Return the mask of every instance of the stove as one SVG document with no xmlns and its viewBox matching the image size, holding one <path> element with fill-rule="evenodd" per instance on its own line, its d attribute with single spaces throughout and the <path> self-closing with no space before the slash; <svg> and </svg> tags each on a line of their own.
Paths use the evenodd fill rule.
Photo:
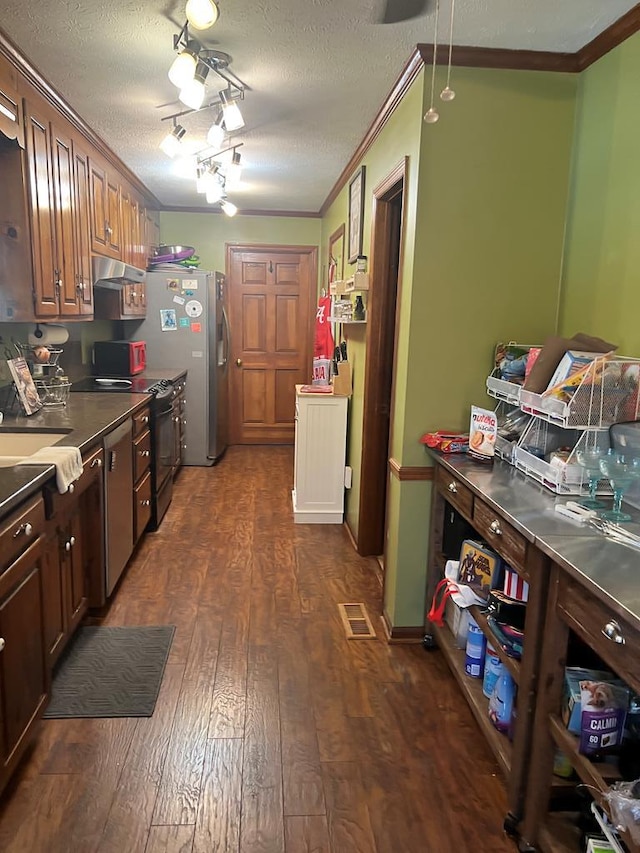
<svg viewBox="0 0 640 853">
<path fill-rule="evenodd" d="M 173 413 L 173 400 L 177 393 L 176 388 L 170 380 L 164 379 L 153 381 L 141 375 L 128 378 L 114 377 L 87 377 L 72 384 L 71 392 L 127 393 L 147 393 L 152 395 L 150 403 L 151 459 L 151 518 L 147 529 L 152 531 L 158 528 L 172 498 L 173 474 L 176 450 L 174 434 Z"/>
<path fill-rule="evenodd" d="M 171 381 L 164 379 L 153 381 L 140 375 L 128 378 L 112 377 L 94 377 L 90 376 L 73 383 L 71 388 L 71 392 L 106 392 L 137 393 L 150 393 L 157 397 L 170 396 L 173 392 L 173 385 Z"/>
</svg>

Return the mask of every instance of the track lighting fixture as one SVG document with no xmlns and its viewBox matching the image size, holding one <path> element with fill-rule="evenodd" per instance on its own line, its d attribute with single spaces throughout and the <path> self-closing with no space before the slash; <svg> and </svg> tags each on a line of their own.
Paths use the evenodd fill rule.
<svg viewBox="0 0 640 853">
<path fill-rule="evenodd" d="M 232 97 L 231 86 L 226 90 L 222 90 L 219 94 L 222 105 L 224 124 L 227 131 L 230 132 L 237 130 L 243 127 L 245 123 L 238 105 Z"/>
<path fill-rule="evenodd" d="M 232 157 L 232 162 L 227 166 L 225 171 L 226 185 L 230 189 L 235 189 L 239 186 L 242 169 L 240 152 L 234 150 Z"/>
<path fill-rule="evenodd" d="M 205 94 L 205 83 L 209 70 L 208 66 L 202 62 L 198 62 L 193 79 L 186 84 L 181 90 L 179 96 L 180 101 L 193 110 L 199 110 L 204 102 Z"/>
<path fill-rule="evenodd" d="M 231 217 L 235 216 L 238 211 L 237 206 L 225 198 L 221 201 L 220 205 L 222 210 L 227 216 Z"/>
<path fill-rule="evenodd" d="M 240 153 L 236 150 L 243 145 L 238 143 L 222 149 L 226 133 L 241 129 L 245 124 L 237 102 L 244 99 L 246 86 L 230 69 L 231 57 L 222 51 L 204 47 L 197 39 L 190 37 L 189 27 L 204 29 L 215 23 L 219 15 L 217 4 L 212 0 L 187 0 L 187 20 L 179 32 L 173 36 L 173 49 L 177 53 L 169 70 L 169 79 L 179 90 L 179 98 L 186 108 L 163 117 L 162 121 L 172 120 L 173 128 L 162 141 L 160 146 L 171 158 L 180 152 L 183 156 L 177 160 L 173 170 L 186 178 L 195 177 L 197 193 L 205 193 L 208 204 L 219 204 L 227 216 L 234 216 L 239 210 L 226 196 L 227 189 L 238 186 L 242 169 Z M 217 116 L 207 132 L 206 147 L 196 144 L 195 148 L 201 148 L 195 153 L 192 145 L 182 146 L 181 141 L 187 131 L 177 121 L 190 112 L 217 107 Z M 224 80 L 226 88 L 217 92 L 215 99 L 205 102 L 207 76 L 211 70 Z M 230 158 L 218 159 L 230 151 Z"/>
<path fill-rule="evenodd" d="M 222 147 L 225 135 L 225 131 L 222 125 L 223 116 L 222 111 L 211 126 L 207 134 L 207 143 L 214 149 L 218 150 Z"/>
<path fill-rule="evenodd" d="M 219 16 L 219 9 L 216 3 L 211 0 L 187 0 L 185 11 L 188 23 L 196 30 L 204 30 L 209 28 L 215 24 Z"/>
<path fill-rule="evenodd" d="M 181 151 L 181 141 L 187 131 L 174 120 L 173 127 L 171 131 L 164 137 L 159 146 L 163 152 L 172 158 Z"/>
<path fill-rule="evenodd" d="M 171 82 L 179 89 L 184 88 L 194 77 L 198 62 L 198 52 L 199 46 L 196 41 L 190 41 L 186 47 L 176 56 L 169 70 L 168 75 Z"/>
</svg>

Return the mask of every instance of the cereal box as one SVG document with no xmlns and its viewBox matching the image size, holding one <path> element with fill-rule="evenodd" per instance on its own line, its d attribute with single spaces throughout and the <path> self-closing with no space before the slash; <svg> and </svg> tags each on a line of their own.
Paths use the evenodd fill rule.
<svg viewBox="0 0 640 853">
<path fill-rule="evenodd" d="M 469 439 L 469 455 L 476 459 L 486 462 L 491 462 L 494 456 L 496 435 L 498 427 L 497 416 L 494 411 L 472 406 Z"/>
</svg>

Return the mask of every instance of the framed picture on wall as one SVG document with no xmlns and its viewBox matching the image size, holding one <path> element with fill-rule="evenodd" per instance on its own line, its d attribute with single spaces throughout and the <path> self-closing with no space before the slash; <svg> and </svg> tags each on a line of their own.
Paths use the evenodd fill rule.
<svg viewBox="0 0 640 853">
<path fill-rule="evenodd" d="M 341 281 L 344 277 L 344 248 L 345 226 L 343 222 L 331 235 L 329 239 L 329 284 L 333 281 Z"/>
<path fill-rule="evenodd" d="M 349 263 L 355 263 L 358 255 L 362 253 L 364 209 L 365 166 L 361 166 L 359 170 L 349 183 L 349 225 L 348 258 Z"/>
</svg>

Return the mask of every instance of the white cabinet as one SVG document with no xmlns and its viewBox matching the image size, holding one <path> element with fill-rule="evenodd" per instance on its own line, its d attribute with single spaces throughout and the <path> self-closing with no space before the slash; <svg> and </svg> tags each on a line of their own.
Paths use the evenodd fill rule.
<svg viewBox="0 0 640 853">
<path fill-rule="evenodd" d="M 301 385 L 296 387 L 295 448 L 293 502 L 294 520 L 298 523 L 343 523 L 344 504 L 347 412 L 348 398 L 331 394 L 300 394 Z"/>
</svg>

